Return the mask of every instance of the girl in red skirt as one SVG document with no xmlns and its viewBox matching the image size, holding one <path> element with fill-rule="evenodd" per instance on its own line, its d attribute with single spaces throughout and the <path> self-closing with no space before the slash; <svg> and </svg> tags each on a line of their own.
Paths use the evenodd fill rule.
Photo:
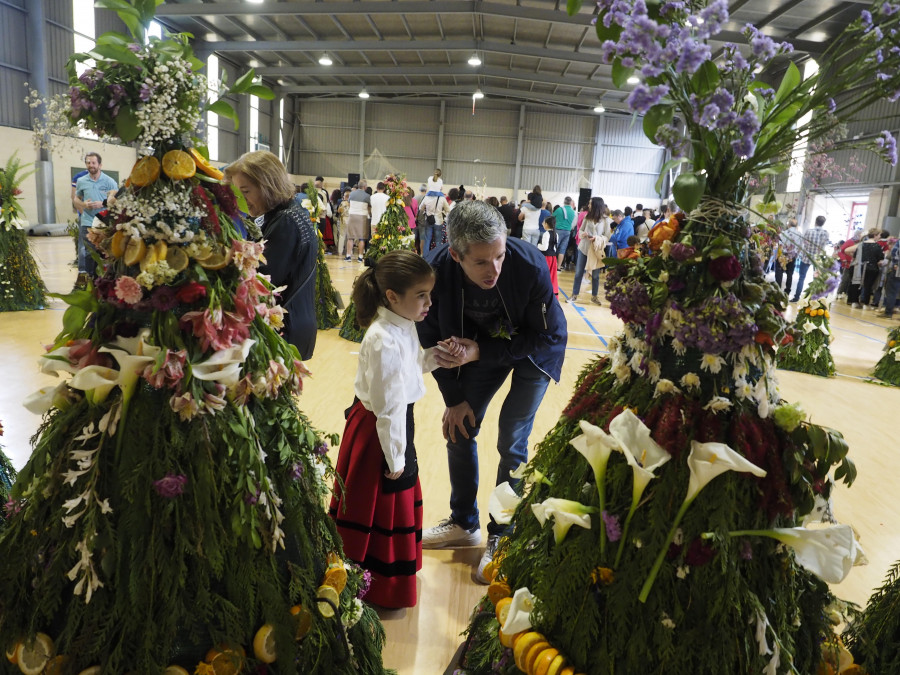
<svg viewBox="0 0 900 675">
<path fill-rule="evenodd" d="M 413 252 L 400 250 L 388 253 L 366 270 L 355 280 L 352 296 L 360 326 L 368 327 L 360 347 L 358 369 L 354 386 L 355 402 L 349 410 L 336 468 L 345 488 L 341 492 L 337 484 L 329 511 L 342 538 L 345 554 L 371 573 L 372 581 L 365 600 L 390 609 L 416 605 L 416 572 L 421 569 L 422 499 L 414 441 L 413 403 L 425 394 L 423 374 L 437 367 L 432 351 L 439 348 L 459 355 L 465 348 L 450 340 L 428 350 L 421 349 L 414 323 L 424 319 L 431 304 L 430 294 L 434 284 L 434 272 L 425 260 Z"/>
</svg>

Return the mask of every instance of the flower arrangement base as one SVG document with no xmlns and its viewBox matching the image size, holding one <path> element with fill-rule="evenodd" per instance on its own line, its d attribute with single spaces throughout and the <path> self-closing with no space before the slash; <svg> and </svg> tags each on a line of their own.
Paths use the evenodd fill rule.
<svg viewBox="0 0 900 675">
<path fill-rule="evenodd" d="M 343 312 L 342 323 L 339 334 L 341 338 L 345 339 L 352 342 L 361 343 L 365 332 L 357 323 L 356 318 L 355 304 L 351 301 Z"/>
<path fill-rule="evenodd" d="M 29 248 L 28 239 L 24 230 L 13 227 L 7 229 L 5 224 L 0 220 L 0 311 L 18 311 L 43 309 L 46 303 L 46 289 L 38 268 Z"/>
<path fill-rule="evenodd" d="M 622 673 L 689 673 L 708 674 L 758 672 L 790 663 L 795 672 L 814 673 L 822 659 L 820 645 L 834 633 L 825 611 L 835 600 L 824 581 L 800 565 L 789 547 L 765 533 L 792 526 L 829 492 L 828 469 L 810 462 L 816 446 L 843 447 L 839 434 L 802 422 L 803 413 L 790 406 L 779 407 L 772 416 L 760 417 L 756 408 L 730 398 L 710 396 L 708 374 L 698 386 L 660 395 L 650 377 L 633 377 L 623 384 L 603 357 L 586 368 L 561 419 L 538 446 L 535 457 L 518 476 L 517 505 L 503 504 L 506 514 L 514 507 L 510 530 L 485 574 L 494 578 L 487 594 L 473 612 L 459 673 L 473 674 L 534 672 L 527 650 L 545 650 L 546 658 L 591 675 Z M 720 472 L 698 494 L 699 450 L 712 448 L 707 467 Z M 663 364 L 690 362 L 691 353 L 658 357 Z"/>
<path fill-rule="evenodd" d="M 317 327 L 321 330 L 327 330 L 339 325 L 341 320 L 337 305 L 340 296 L 333 284 L 325 259 L 325 245 L 320 233 L 319 235 L 319 246 L 317 263 L 316 290 L 316 307 Z"/>
<path fill-rule="evenodd" d="M 900 327 L 890 330 L 884 350 L 885 354 L 878 362 L 873 372 L 873 376 L 886 383 L 896 386 L 900 386 Z"/>
<path fill-rule="evenodd" d="M 884 583 L 870 598 L 863 612 L 849 624 L 843 636 L 848 647 L 865 671 L 872 674 L 900 672 L 900 592 L 900 560 L 889 569 Z"/>
<path fill-rule="evenodd" d="M 830 343 L 833 339 L 830 327 L 830 313 L 826 300 L 814 300 L 797 307 L 798 314 L 790 333 L 792 341 L 781 346 L 777 353 L 777 368 L 832 378 L 836 372 L 834 361 L 830 351 Z"/>
</svg>

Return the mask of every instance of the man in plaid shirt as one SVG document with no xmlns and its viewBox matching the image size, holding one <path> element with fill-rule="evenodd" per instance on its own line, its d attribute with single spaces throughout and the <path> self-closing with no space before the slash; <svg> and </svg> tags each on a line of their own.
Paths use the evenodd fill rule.
<svg viewBox="0 0 900 675">
<path fill-rule="evenodd" d="M 892 318 L 900 288 L 900 241 L 895 243 L 890 252 L 889 258 L 886 262 L 887 267 L 885 283 L 884 302 L 884 306 L 876 310 L 876 314 L 883 315 L 887 318 Z"/>
<path fill-rule="evenodd" d="M 803 287 L 806 275 L 815 258 L 823 252 L 825 247 L 829 242 L 828 232 L 824 229 L 825 217 L 820 215 L 815 219 L 815 226 L 805 233 L 799 247 L 799 276 L 794 296 L 790 302 L 797 302 Z"/>
</svg>

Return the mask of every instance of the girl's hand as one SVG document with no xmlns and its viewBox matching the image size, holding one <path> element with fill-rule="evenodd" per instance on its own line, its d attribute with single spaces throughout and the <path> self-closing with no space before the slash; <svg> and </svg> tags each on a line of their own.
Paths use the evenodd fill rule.
<svg viewBox="0 0 900 675">
<path fill-rule="evenodd" d="M 447 340 L 440 341 L 437 348 L 434 352 L 435 360 L 440 367 L 445 368 L 454 368 L 479 359 L 481 354 L 477 343 L 471 339 L 452 337 Z"/>
<path fill-rule="evenodd" d="M 388 470 L 385 471 L 384 475 L 387 479 L 394 480 L 398 479 L 403 473 L 402 467 L 399 471 L 391 472 Z"/>
</svg>

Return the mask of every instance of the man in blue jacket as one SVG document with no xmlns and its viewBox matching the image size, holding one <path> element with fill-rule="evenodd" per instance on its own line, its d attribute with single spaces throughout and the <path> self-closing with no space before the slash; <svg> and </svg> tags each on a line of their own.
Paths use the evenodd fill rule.
<svg viewBox="0 0 900 675">
<path fill-rule="evenodd" d="M 510 481 L 510 472 L 527 460 L 528 441 L 535 415 L 551 379 L 559 381 L 567 339 L 566 320 L 553 292 L 545 259 L 535 246 L 517 239 L 507 239 L 505 222 L 498 211 L 483 201 L 469 201 L 458 204 L 449 215 L 447 225 L 449 243 L 425 256 L 437 273 L 431 308 L 426 319 L 416 325 L 422 347 L 435 346 L 439 340 L 457 337 L 468 347 L 465 356 L 457 358 L 441 352 L 437 360 L 442 367 L 433 372 L 446 406 L 442 423 L 447 445 L 451 488 L 450 517 L 423 532 L 422 546 L 428 549 L 478 545 L 482 540 L 477 502 L 478 476 L 477 435 L 492 398 L 512 372 L 512 384 L 497 421 L 500 460 L 495 484 Z M 491 521 L 488 527 L 488 543 L 478 568 L 472 578 L 484 582 L 481 572 L 493 554 L 504 526 Z"/>
</svg>

